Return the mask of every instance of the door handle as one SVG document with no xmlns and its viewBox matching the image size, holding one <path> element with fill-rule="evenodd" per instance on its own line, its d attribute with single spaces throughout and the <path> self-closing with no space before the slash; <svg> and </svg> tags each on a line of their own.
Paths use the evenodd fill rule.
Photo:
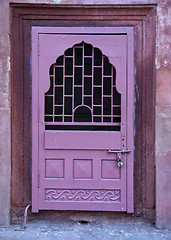
<svg viewBox="0 0 171 240">
<path fill-rule="evenodd" d="M 131 150 L 129 148 L 127 149 L 123 150 L 125 149 L 121 150 L 114 150 L 110 149 L 109 148 L 108 153 L 120 153 L 124 154 L 125 153 L 129 153 Z"/>
</svg>

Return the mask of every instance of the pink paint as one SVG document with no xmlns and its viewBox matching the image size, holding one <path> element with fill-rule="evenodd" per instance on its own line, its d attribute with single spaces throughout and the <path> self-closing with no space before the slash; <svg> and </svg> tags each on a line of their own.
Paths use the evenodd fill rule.
<svg viewBox="0 0 171 240">
<path fill-rule="evenodd" d="M 32 211 L 37 212 L 42 209 L 66 210 L 119 211 L 133 212 L 133 83 L 133 31 L 132 27 L 122 28 L 98 28 L 75 28 L 33 27 L 32 32 L 32 83 L 32 161 Z M 127 148 L 131 149 L 130 153 L 109 153 L 108 150 L 122 150 Z M 123 163 L 123 167 L 118 167 L 118 161 Z"/>
</svg>

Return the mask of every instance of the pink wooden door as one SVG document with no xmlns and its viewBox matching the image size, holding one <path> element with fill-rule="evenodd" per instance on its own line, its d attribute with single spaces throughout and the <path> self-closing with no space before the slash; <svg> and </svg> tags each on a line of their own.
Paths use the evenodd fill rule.
<svg viewBox="0 0 171 240">
<path fill-rule="evenodd" d="M 32 208 L 34 212 L 43 209 L 66 210 L 121 211 L 133 212 L 133 33 L 132 28 L 54 28 L 34 27 L 32 31 L 32 118 L 32 136 L 33 140 L 32 161 L 33 166 L 32 171 Z"/>
</svg>

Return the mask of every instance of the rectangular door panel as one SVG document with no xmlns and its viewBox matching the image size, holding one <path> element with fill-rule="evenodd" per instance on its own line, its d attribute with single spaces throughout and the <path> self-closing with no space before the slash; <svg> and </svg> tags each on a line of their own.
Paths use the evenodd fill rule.
<svg viewBox="0 0 171 240">
<path fill-rule="evenodd" d="M 79 150 L 76 155 L 74 150 L 70 150 L 66 151 L 61 149 L 58 153 L 58 158 L 45 158 L 45 166 L 41 165 L 41 184 L 44 184 L 42 189 L 40 185 L 40 192 L 41 206 L 49 209 L 60 206 L 60 209 L 69 209 L 69 205 L 73 210 L 87 210 L 93 208 L 94 211 L 99 210 L 104 211 L 113 209 L 113 205 L 116 204 L 118 210 L 122 211 L 126 209 L 125 194 L 125 176 L 123 171 L 117 165 L 117 155 L 113 156 L 106 151 L 95 151 Z M 125 163 L 123 158 L 124 165 L 122 169 L 126 168 Z M 42 199 L 44 200 L 42 205 Z"/>
<path fill-rule="evenodd" d="M 45 149 L 100 149 L 120 149 L 121 141 L 121 133 L 119 132 L 114 132 L 116 133 L 110 132 L 95 132 L 97 131 L 92 132 L 88 132 L 84 131 L 85 132 L 75 131 L 69 131 L 71 132 L 65 131 L 45 131 Z"/>
</svg>

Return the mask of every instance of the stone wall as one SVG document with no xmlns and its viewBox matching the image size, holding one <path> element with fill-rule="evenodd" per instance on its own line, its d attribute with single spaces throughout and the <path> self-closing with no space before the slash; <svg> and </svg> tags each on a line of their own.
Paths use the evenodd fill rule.
<svg viewBox="0 0 171 240">
<path fill-rule="evenodd" d="M 106 4 L 128 4 L 139 3 L 144 4 L 157 3 L 157 33 L 156 48 L 157 52 L 156 57 L 156 226 L 161 227 L 171 227 L 171 146 L 171 67 L 171 43 L 170 39 L 171 33 L 171 4 L 170 0 L 104 0 Z M 1 134 L 0 143 L 0 204 L 0 226 L 8 226 L 10 219 L 9 215 L 10 203 L 10 151 L 11 140 L 10 131 L 11 127 L 10 122 L 10 58 L 10 12 L 9 3 L 13 2 L 18 3 L 38 3 L 61 4 L 103 4 L 104 1 L 98 0 L 19 0 L 0 0 L 0 136 Z"/>
</svg>

